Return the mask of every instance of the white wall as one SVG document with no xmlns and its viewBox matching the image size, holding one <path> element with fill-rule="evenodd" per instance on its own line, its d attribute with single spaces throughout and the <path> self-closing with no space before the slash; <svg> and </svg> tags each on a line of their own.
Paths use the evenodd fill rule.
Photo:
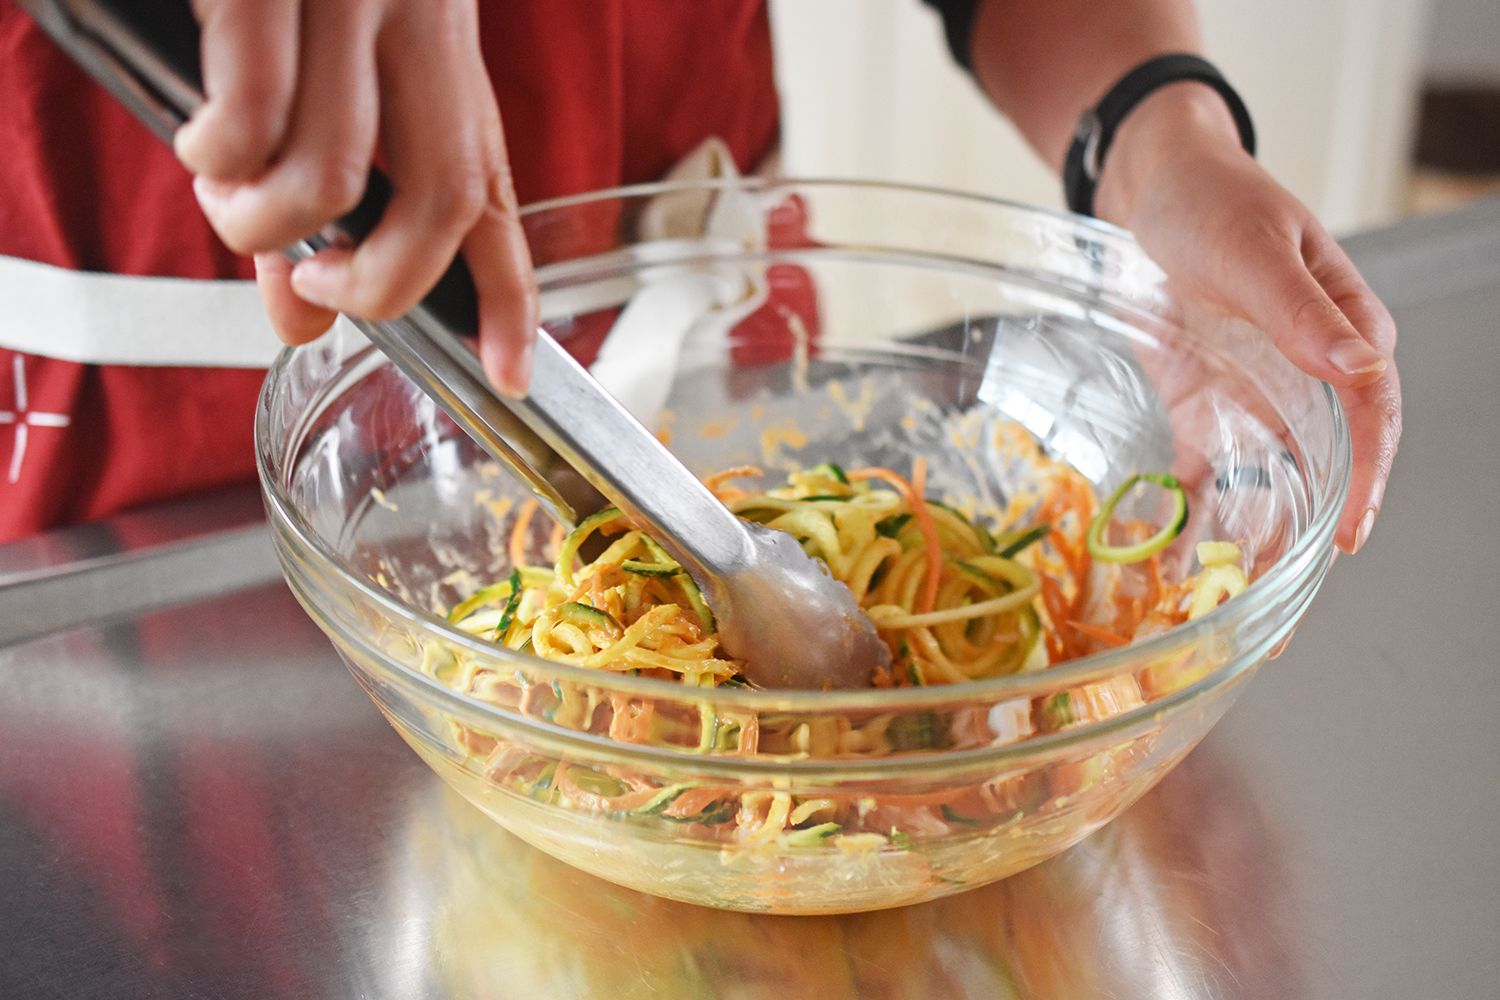
<svg viewBox="0 0 1500 1000">
<path fill-rule="evenodd" d="M 770 0 L 784 107 L 784 164 L 789 175 L 869 178 L 937 185 L 1052 207 L 1062 207 L 1058 182 L 1011 128 L 984 101 L 970 78 L 951 64 L 936 15 L 917 0 Z M 1403 198 L 1418 83 L 1422 74 L 1427 0 L 1199 0 L 1208 53 L 1244 95 L 1257 123 L 1262 162 L 1336 233 L 1367 227 L 1398 215 Z"/>
<path fill-rule="evenodd" d="M 783 104 L 783 152 L 785 172 L 792 175 L 890 180 L 935 185 L 1057 208 L 1063 205 L 1057 181 L 1009 123 L 990 106 L 971 79 L 951 61 L 937 15 L 917 0 L 770 0 Z"/>
</svg>

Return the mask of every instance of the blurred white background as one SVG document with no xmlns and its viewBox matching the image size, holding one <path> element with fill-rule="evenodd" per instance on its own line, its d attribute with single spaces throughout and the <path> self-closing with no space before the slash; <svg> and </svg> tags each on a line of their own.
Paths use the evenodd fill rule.
<svg viewBox="0 0 1500 1000">
<path fill-rule="evenodd" d="M 1494 0 L 1198 0 L 1209 56 L 1243 94 L 1255 118 L 1262 162 L 1337 235 L 1376 225 L 1401 215 L 1407 203 L 1418 92 L 1434 63 L 1457 60 L 1481 75 L 1493 70 L 1500 79 L 1500 51 L 1476 43 L 1466 20 L 1490 21 L 1498 5 Z M 1059 183 L 949 58 L 937 16 L 917 0 L 771 0 L 784 121 L 784 169 L 789 175 L 881 179 L 941 186 L 1061 208 Z M 1441 53 L 1428 53 L 1429 25 L 1438 6 L 1448 12 L 1439 23 L 1452 26 Z"/>
</svg>

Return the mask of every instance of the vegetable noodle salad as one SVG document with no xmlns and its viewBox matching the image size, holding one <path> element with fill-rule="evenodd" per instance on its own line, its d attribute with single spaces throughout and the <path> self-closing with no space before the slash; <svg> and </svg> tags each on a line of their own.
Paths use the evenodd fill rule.
<svg viewBox="0 0 1500 1000">
<path fill-rule="evenodd" d="M 1201 572 L 1175 584 L 1163 578 L 1160 556 L 1187 524 L 1187 493 L 1172 476 L 1154 473 L 1132 476 L 1100 505 L 1089 482 L 1069 466 L 1046 459 L 1018 426 L 1012 445 L 1028 448 L 1033 480 L 991 527 L 925 495 L 926 466 L 918 457 L 908 477 L 886 468 L 843 469 L 831 462 L 791 474 L 783 487 L 755 493 L 734 484 L 762 473 L 751 466 L 727 469 L 705 483 L 738 516 L 792 534 L 853 592 L 891 650 L 891 664 L 874 675 L 875 687 L 944 685 L 1036 670 L 1161 632 L 1207 612 L 1248 585 L 1238 545 L 1228 542 L 1199 543 Z M 740 663 L 719 648 L 711 612 L 689 574 L 654 539 L 611 508 L 554 537 L 552 565 L 529 565 L 524 558 L 535 506 L 526 506 L 512 527 L 511 573 L 452 607 L 449 621 L 487 641 L 581 668 L 674 680 L 691 687 L 749 686 Z M 1203 675 L 1165 668 L 1121 675 L 1043 697 L 1000 704 L 970 720 L 931 712 L 817 720 L 636 697 L 568 682 L 528 683 L 517 671 L 451 655 L 429 662 L 428 670 L 455 690 L 512 711 L 623 741 L 708 753 L 826 758 L 993 745 L 1089 724 L 1138 707 Z M 460 739 L 494 782 L 577 809 L 715 827 L 713 838 L 742 846 L 812 846 L 834 837 L 844 849 L 908 845 L 912 806 L 688 783 L 664 785 L 626 770 L 576 767 L 466 729 Z M 1017 806 L 995 789 L 980 788 L 921 805 L 938 827 L 971 821 L 965 814 L 1011 815 Z M 1160 493 L 1169 511 L 1162 526 L 1113 516 L 1127 493 L 1150 489 Z"/>
</svg>

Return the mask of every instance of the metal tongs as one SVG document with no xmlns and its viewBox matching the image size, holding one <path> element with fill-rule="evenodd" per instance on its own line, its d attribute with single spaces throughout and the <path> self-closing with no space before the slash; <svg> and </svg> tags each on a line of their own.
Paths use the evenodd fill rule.
<svg viewBox="0 0 1500 1000">
<path fill-rule="evenodd" d="M 492 455 L 511 469 L 558 519 L 571 525 L 612 503 L 650 531 L 696 580 L 715 616 L 722 646 L 746 663 L 750 679 L 763 687 L 820 689 L 864 686 L 890 655 L 851 593 L 789 535 L 742 521 L 726 509 L 655 437 L 620 405 L 545 331 L 539 331 L 530 391 L 524 400 L 504 400 L 490 388 L 471 343 L 477 332 L 477 305 L 472 278 L 460 256 L 425 300 L 404 317 L 384 323 L 350 318 L 362 332 Z M 199 58 L 199 30 L 187 0 L 18 0 L 67 53 L 169 145 L 175 132 L 204 101 Z M 325 230 L 283 251 L 297 261 L 329 246 L 357 244 L 376 226 L 391 196 L 390 182 L 373 169 L 360 205 Z"/>
</svg>

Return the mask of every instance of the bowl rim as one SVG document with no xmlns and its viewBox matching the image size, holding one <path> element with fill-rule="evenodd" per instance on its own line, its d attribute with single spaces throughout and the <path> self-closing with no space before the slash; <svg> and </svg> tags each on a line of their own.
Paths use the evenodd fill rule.
<svg viewBox="0 0 1500 1000">
<path fill-rule="evenodd" d="M 936 196 L 972 204 L 983 204 L 1015 210 L 1027 215 L 1050 217 L 1056 221 L 1079 226 L 1137 246 L 1134 236 L 1127 230 L 1105 220 L 1075 214 L 1063 209 L 1031 205 L 1005 198 L 935 185 L 859 178 L 771 176 L 751 175 L 743 176 L 651 181 L 545 199 L 521 206 L 518 213 L 522 219 L 551 210 L 602 201 L 627 199 L 693 191 L 761 191 L 799 187 L 884 191 Z"/>
<path fill-rule="evenodd" d="M 679 682 L 590 670 L 493 645 L 457 628 L 441 616 L 405 603 L 350 569 L 298 511 L 270 464 L 288 470 L 292 441 L 281 447 L 269 440 L 269 395 L 299 351 L 317 348 L 315 343 L 283 349 L 268 372 L 256 413 L 257 458 L 262 486 L 272 509 L 310 552 L 316 553 L 328 569 L 397 619 L 422 628 L 434 639 L 466 649 L 486 660 L 507 662 L 580 684 L 658 699 L 700 702 L 746 711 L 820 714 L 917 709 L 953 703 L 992 704 L 1099 681 L 1171 656 L 1174 651 L 1201 643 L 1252 614 L 1272 594 L 1292 584 L 1319 560 L 1331 561 L 1333 538 L 1351 473 L 1352 451 L 1346 416 L 1330 385 L 1317 381 L 1331 420 L 1332 473 L 1320 494 L 1309 498 L 1322 504 L 1302 534 L 1241 594 L 1198 619 L 1115 649 L 1102 651 L 1035 671 L 944 685 L 846 690 L 768 690 L 734 687 L 686 688 Z M 783 178 L 734 178 L 646 183 L 578 194 L 531 204 L 520 209 L 523 217 L 551 209 L 672 192 L 813 187 L 884 190 L 938 196 L 974 204 L 986 204 L 1097 232 L 1145 256 L 1127 230 L 1091 218 L 992 197 L 928 186 L 859 180 Z M 1208 681 L 1239 674 L 1245 658 L 1266 655 L 1253 649 L 1226 661 L 1183 691 L 1197 690 Z M 534 724 L 539 721 L 445 689 L 441 690 L 490 714 Z M 1155 710 L 1182 692 L 1173 692 L 1115 719 Z M 317 388 L 307 407 L 327 405 L 323 395 L 336 378 Z M 1063 733 L 1087 737 L 1111 719 Z M 397 663 L 405 673 L 442 686 L 415 669 Z M 1176 318 L 1157 314 L 1164 322 L 1177 323 Z M 340 360 L 348 366 L 354 354 Z"/>
</svg>

